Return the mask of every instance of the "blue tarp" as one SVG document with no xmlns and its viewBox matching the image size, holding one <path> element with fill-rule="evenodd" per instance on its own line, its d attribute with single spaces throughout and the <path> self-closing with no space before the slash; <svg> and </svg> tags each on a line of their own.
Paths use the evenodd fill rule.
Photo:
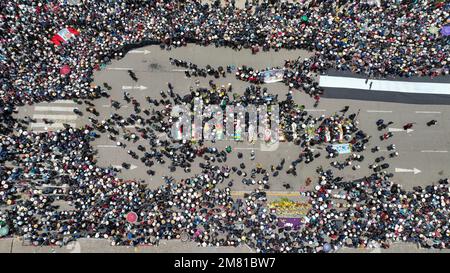
<svg viewBox="0 0 450 273">
<path fill-rule="evenodd" d="M 441 34 L 444 36 L 450 36 L 450 25 L 446 26 L 444 26 L 441 30 Z"/>
</svg>

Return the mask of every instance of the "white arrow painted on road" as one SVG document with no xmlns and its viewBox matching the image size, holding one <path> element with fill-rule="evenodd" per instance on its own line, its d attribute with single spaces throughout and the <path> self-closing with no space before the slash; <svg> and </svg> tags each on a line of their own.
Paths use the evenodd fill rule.
<svg viewBox="0 0 450 273">
<path fill-rule="evenodd" d="M 409 129 L 405 130 L 400 128 L 389 128 L 389 132 L 403 132 L 410 133 L 414 131 L 413 129 Z"/>
<path fill-rule="evenodd" d="M 151 53 L 151 51 L 147 50 L 131 50 L 133 51 L 129 51 L 129 53 L 134 54 L 142 54 L 146 55 Z"/>
<path fill-rule="evenodd" d="M 422 170 L 416 169 L 418 168 L 411 169 L 395 168 L 395 172 L 402 173 L 414 173 L 415 175 L 422 172 L 420 171 Z"/>
<path fill-rule="evenodd" d="M 118 165 L 113 165 L 112 167 L 116 168 L 117 169 L 123 169 L 123 167 Z M 137 168 L 137 166 L 136 166 L 132 164 L 131 164 L 129 169 L 132 170 Z"/>
<path fill-rule="evenodd" d="M 142 86 L 122 86 L 122 89 L 125 90 L 146 90 L 147 88 L 148 87 L 144 86 L 140 85 Z"/>
</svg>

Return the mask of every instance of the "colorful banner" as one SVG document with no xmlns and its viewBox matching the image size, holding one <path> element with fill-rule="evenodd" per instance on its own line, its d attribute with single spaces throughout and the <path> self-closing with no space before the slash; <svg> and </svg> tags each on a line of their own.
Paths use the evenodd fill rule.
<svg viewBox="0 0 450 273">
<path fill-rule="evenodd" d="M 290 200 L 287 198 L 283 198 L 280 200 L 269 203 L 269 208 L 272 212 L 278 216 L 305 216 L 310 210 L 312 206 L 309 203 L 297 202 Z"/>
<path fill-rule="evenodd" d="M 352 152 L 351 147 L 351 145 L 349 144 L 336 144 L 332 146 L 335 151 L 336 149 L 339 154 L 347 154 Z"/>
<path fill-rule="evenodd" d="M 285 227 L 289 227 L 289 226 L 296 230 L 299 229 L 302 223 L 301 222 L 301 218 L 296 218 L 280 217 L 282 218 L 278 218 L 278 227 L 282 228 Z"/>
<path fill-rule="evenodd" d="M 262 76 L 264 83 L 272 83 L 279 82 L 283 81 L 284 71 L 281 69 L 272 69 L 274 70 L 270 70 L 262 72 Z"/>
</svg>

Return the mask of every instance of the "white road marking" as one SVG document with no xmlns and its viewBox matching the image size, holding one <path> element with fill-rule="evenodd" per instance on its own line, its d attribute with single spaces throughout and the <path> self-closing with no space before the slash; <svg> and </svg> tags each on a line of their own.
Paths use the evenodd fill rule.
<svg viewBox="0 0 450 273">
<path fill-rule="evenodd" d="M 172 69 L 173 72 L 185 72 L 190 70 L 184 69 Z"/>
<path fill-rule="evenodd" d="M 64 128 L 64 127 L 63 123 L 55 123 L 51 124 L 39 123 L 32 123 L 31 126 L 31 128 Z M 77 125 L 74 123 L 66 123 L 72 127 L 74 127 Z"/>
<path fill-rule="evenodd" d="M 402 173 L 414 173 L 415 175 L 422 172 L 420 171 L 422 170 L 416 169 L 418 168 L 411 169 L 395 168 L 395 172 Z"/>
<path fill-rule="evenodd" d="M 367 113 L 391 113 L 394 111 L 384 110 L 367 110 Z"/>
<path fill-rule="evenodd" d="M 448 151 L 444 150 L 439 150 L 441 151 L 437 150 L 423 150 L 420 152 L 425 153 L 448 153 Z"/>
<path fill-rule="evenodd" d="M 115 145 L 98 145 L 95 147 L 102 148 L 119 148 L 119 146 Z"/>
<path fill-rule="evenodd" d="M 35 114 L 34 116 L 33 114 L 33 119 L 42 119 L 57 120 L 62 120 L 60 121 L 67 120 L 72 120 L 72 121 L 77 119 L 79 117 L 76 115 L 53 115 L 39 114 Z"/>
<path fill-rule="evenodd" d="M 74 104 L 76 103 L 72 100 L 55 100 L 57 101 L 53 101 L 52 103 L 59 104 Z"/>
<path fill-rule="evenodd" d="M 67 107 L 49 106 L 35 106 L 34 110 L 37 111 L 41 111 L 58 112 L 73 112 L 74 109 L 76 109 L 76 107 Z"/>
<path fill-rule="evenodd" d="M 435 111 L 415 111 L 416 114 L 441 114 L 441 112 Z"/>
<path fill-rule="evenodd" d="M 111 166 L 117 169 L 123 169 L 123 167 L 119 165 L 113 165 Z M 131 164 L 129 169 L 132 170 L 136 169 L 138 167 L 136 166 L 132 164 Z"/>
<path fill-rule="evenodd" d="M 398 128 L 388 128 L 389 130 L 389 132 L 400 132 L 404 131 L 404 129 Z"/>
<path fill-rule="evenodd" d="M 388 128 L 389 132 L 405 132 L 409 134 L 410 133 L 414 131 L 413 129 L 409 129 L 405 130 L 401 128 L 389 128 L 389 130 Z"/>
<path fill-rule="evenodd" d="M 151 53 L 151 51 L 147 50 L 131 50 L 133 51 L 129 51 L 128 53 L 135 54 L 142 54 L 146 55 Z"/>
<path fill-rule="evenodd" d="M 125 71 L 129 70 L 133 71 L 133 68 L 107 68 L 107 70 L 112 70 Z"/>
<path fill-rule="evenodd" d="M 140 85 L 142 86 L 122 86 L 122 90 L 145 90 L 148 88 L 145 86 Z"/>
<path fill-rule="evenodd" d="M 319 81 L 319 85 L 322 87 L 328 87 L 339 88 L 354 89 L 365 90 L 370 92 L 383 91 L 395 92 L 410 93 L 435 94 L 441 94 L 450 95 L 450 84 L 444 83 L 418 82 L 395 81 L 385 80 L 372 80 L 366 84 L 366 79 L 362 78 L 341 77 L 333 76 L 320 76 Z M 372 83 L 372 87 L 369 91 L 370 83 Z"/>
<path fill-rule="evenodd" d="M 233 149 L 240 150 L 260 150 L 260 148 L 244 148 L 238 147 Z"/>
</svg>

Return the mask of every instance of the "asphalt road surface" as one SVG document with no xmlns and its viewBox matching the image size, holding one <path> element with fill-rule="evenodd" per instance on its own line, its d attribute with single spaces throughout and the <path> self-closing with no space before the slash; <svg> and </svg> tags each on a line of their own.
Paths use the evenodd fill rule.
<svg viewBox="0 0 450 273">
<path fill-rule="evenodd" d="M 388 158 L 387 145 L 396 144 L 399 157 L 388 161 L 394 174 L 394 181 L 408 188 L 417 185 L 427 185 L 450 175 L 450 142 L 449 136 L 450 105 L 423 105 L 323 98 L 317 108 L 313 108 L 313 100 L 308 96 L 300 92 L 294 92 L 294 99 L 300 104 L 305 104 L 307 111 L 316 116 L 332 114 L 339 111 L 346 105 L 350 106 L 349 112 L 358 113 L 359 127 L 372 136 L 368 149 L 375 146 L 381 146 L 381 151 L 377 153 L 365 152 L 366 159 L 361 165 L 361 169 L 356 172 L 347 167 L 341 174 L 348 179 L 359 178 L 370 173 L 368 166 L 377 157 L 382 155 Z M 109 99 L 104 98 L 94 101 L 95 107 L 100 113 L 98 121 L 116 112 L 125 116 L 133 113 L 133 107 L 123 100 L 123 87 L 137 87 L 127 91 L 144 106 L 146 96 L 160 98 L 159 91 L 166 90 L 169 81 L 180 94 L 186 94 L 190 86 L 195 87 L 195 78 L 186 78 L 179 67 L 172 66 L 169 62 L 169 57 L 190 61 L 203 67 L 209 64 L 214 67 L 230 65 L 238 66 L 243 65 L 262 68 L 282 65 L 284 60 L 289 58 L 306 57 L 309 53 L 301 51 L 287 51 L 264 53 L 253 55 L 248 51 L 236 52 L 230 49 L 221 49 L 209 47 L 190 46 L 162 52 L 157 46 L 149 46 L 130 53 L 120 61 L 116 61 L 95 74 L 95 84 L 101 85 L 106 81 L 112 88 L 111 99 L 120 101 L 123 105 L 117 112 L 112 108 Z M 38 121 L 31 125 L 31 130 L 41 131 L 60 128 L 64 122 L 76 126 L 90 123 L 87 118 L 90 114 L 84 111 L 87 105 L 79 105 L 71 101 L 57 101 L 53 103 L 43 103 L 21 108 L 19 116 L 29 115 Z M 121 175 L 127 179 L 144 179 L 156 187 L 167 168 L 156 169 L 158 175 L 149 179 L 143 164 L 127 155 L 125 150 L 134 149 L 143 142 L 130 143 L 126 149 L 119 147 L 105 136 L 96 140 L 93 144 L 98 150 L 98 164 L 102 166 L 118 166 L 125 162 L 132 164 L 131 170 L 123 170 Z M 256 152 L 256 160 L 249 161 L 248 167 L 260 163 L 264 166 L 277 165 L 282 158 L 289 162 L 297 158 L 301 148 L 291 143 L 281 143 L 275 151 L 261 151 L 261 144 L 256 144 L 221 141 L 216 143 L 216 147 L 221 148 L 231 144 L 235 150 L 239 150 L 249 159 L 251 150 Z M 290 182 L 294 190 L 299 189 L 307 177 L 313 177 L 317 166 L 328 167 L 331 161 L 321 157 L 308 165 L 302 164 L 296 177 L 281 174 L 277 179 L 281 183 L 273 183 L 271 190 L 279 191 L 284 189 L 281 182 Z M 393 138 L 381 142 L 378 137 L 383 134 L 377 130 L 375 123 L 379 118 L 394 122 L 390 127 L 394 134 Z M 233 92 L 242 93 L 248 83 L 236 80 L 234 75 L 230 74 L 225 78 L 215 81 L 220 85 L 233 84 Z M 281 99 L 287 92 L 287 87 L 283 83 L 265 84 L 271 94 L 278 94 Z M 135 72 L 139 80 L 136 84 L 127 74 L 129 67 Z M 400 130 L 405 123 L 415 122 L 411 132 Z M 247 186 L 235 182 L 235 191 L 250 190 Z M 435 118 L 439 123 L 432 127 L 427 127 L 426 122 Z M 210 78 L 199 78 L 201 86 L 207 86 Z M 86 113 L 81 117 L 73 113 L 75 107 Z M 232 152 L 228 165 L 239 161 Z M 173 172 L 172 177 L 181 178 L 187 174 Z M 42 118 L 54 120 L 54 124 L 44 124 Z M 342 162 L 345 158 L 345 154 L 336 159 Z M 128 130 L 133 131 L 132 125 Z"/>
<path fill-rule="evenodd" d="M 308 112 L 315 116 L 332 114 L 340 111 L 346 105 L 350 107 L 348 113 L 359 113 L 358 118 L 360 128 L 372 136 L 360 169 L 355 171 L 348 167 L 341 171 L 333 168 L 334 173 L 350 180 L 361 178 L 371 173 L 368 167 L 376 157 L 385 156 L 390 166 L 388 171 L 394 173 L 393 181 L 408 189 L 418 185 L 427 185 L 435 183 L 441 178 L 450 177 L 450 111 L 450 105 L 439 105 L 417 104 L 350 99 L 322 98 L 318 107 L 313 107 L 314 101 L 307 95 L 296 90 L 293 95 L 296 102 L 305 105 Z M 88 116 L 101 120 L 115 113 L 127 116 L 133 112 L 132 104 L 127 104 L 123 99 L 124 88 L 140 103 L 143 109 L 149 108 L 145 96 L 160 98 L 159 90 L 167 90 L 168 81 L 180 95 L 188 93 L 190 87 L 196 87 L 195 80 L 200 80 L 200 86 L 208 87 L 209 78 L 186 78 L 182 68 L 170 65 L 169 57 L 185 60 L 203 67 L 209 64 L 213 67 L 232 65 L 237 66 L 246 65 L 259 69 L 283 65 L 285 59 L 307 58 L 311 53 L 300 51 L 261 52 L 257 56 L 246 50 L 238 52 L 229 49 L 191 45 L 187 47 L 161 51 L 158 46 L 149 46 L 132 51 L 119 61 L 114 61 L 96 74 L 94 84 L 102 86 L 106 81 L 112 88 L 109 98 L 103 98 L 93 101 L 100 115 L 96 117 L 84 110 L 89 105 L 76 103 L 72 101 L 59 101 L 26 106 L 19 109 L 18 117 L 30 116 L 36 119 L 36 123 L 30 125 L 30 130 L 41 131 L 60 129 L 63 122 L 76 127 L 89 123 Z M 288 175 L 285 171 L 291 161 L 297 159 L 301 148 L 291 143 L 281 143 L 275 150 L 265 151 L 260 144 L 241 143 L 226 141 L 218 141 L 215 146 L 220 149 L 232 144 L 233 150 L 226 164 L 230 166 L 238 166 L 242 161 L 237 158 L 237 150 L 243 153 L 248 171 L 258 163 L 267 168 L 278 165 L 282 158 L 286 159 L 285 168 L 278 177 L 270 179 L 269 197 L 274 199 L 284 196 L 297 198 L 300 191 L 312 189 L 305 186 L 305 180 L 309 177 L 316 179 L 316 168 L 320 166 L 328 168 L 333 160 L 325 159 L 325 150 L 321 156 L 308 165 L 301 163 L 297 168 L 297 176 Z M 193 176 L 199 171 L 197 159 L 189 175 L 180 170 L 169 174 L 166 165 L 154 166 L 155 176 L 151 177 L 146 174 L 147 168 L 141 161 L 132 159 L 126 152 L 130 149 L 136 151 L 139 144 L 146 144 L 141 140 L 131 142 L 119 140 L 127 144 L 126 149 L 119 147 L 105 135 L 93 141 L 93 145 L 98 151 L 97 160 L 99 166 L 120 166 L 124 161 L 132 165 L 129 170 L 123 169 L 118 176 L 125 179 L 144 180 L 151 187 L 157 187 L 163 184 L 161 176 L 171 176 L 177 179 Z M 233 92 L 242 94 L 249 83 L 236 80 L 232 73 L 226 77 L 213 81 L 219 85 L 233 84 Z M 390 127 L 395 136 L 385 141 L 380 141 L 379 136 L 383 133 L 378 131 L 375 123 L 379 118 L 394 122 Z M 232 190 L 236 198 L 258 186 L 248 186 L 241 183 L 242 178 L 232 176 L 235 182 Z M 271 94 L 278 94 L 282 100 L 287 93 L 287 88 L 283 83 L 265 84 Z M 387 148 L 391 143 L 396 145 L 399 156 L 393 160 L 389 158 Z M 111 107 L 110 99 L 121 102 L 122 107 L 117 111 Z M 410 122 L 415 122 L 411 132 L 402 130 L 403 125 Z M 129 76 L 126 70 L 133 70 L 138 79 L 135 83 Z M 425 124 L 432 119 L 436 119 L 439 123 L 431 128 Z M 382 151 L 375 153 L 369 152 L 373 146 L 380 146 Z M 81 117 L 72 112 L 75 107 L 85 113 Z M 257 158 L 253 161 L 249 160 L 251 150 L 255 151 Z M 8 247 L 3 247 L 4 242 L 0 240 L 0 252 L 6 251 Z M 336 160 L 343 162 L 348 155 L 340 155 Z M 292 186 L 288 191 L 281 185 L 288 183 Z M 45 124 L 44 119 L 52 120 L 54 124 Z M 196 246 L 193 247 L 186 251 L 196 252 Z M 134 133 L 134 125 L 126 129 Z M 246 247 L 229 251 L 245 251 Z M 99 246 L 99 251 L 108 251 L 103 247 Z M 319 151 L 324 147 L 314 147 Z"/>
</svg>

